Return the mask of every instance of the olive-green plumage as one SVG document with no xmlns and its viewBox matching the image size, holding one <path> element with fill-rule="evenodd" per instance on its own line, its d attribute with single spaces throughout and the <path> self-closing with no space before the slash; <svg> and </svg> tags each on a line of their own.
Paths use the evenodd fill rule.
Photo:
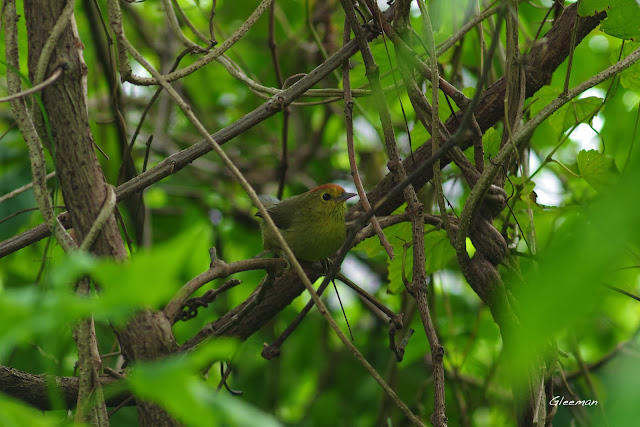
<svg viewBox="0 0 640 427">
<path fill-rule="evenodd" d="M 341 186 L 334 184 L 325 184 L 305 193 L 287 198 L 281 201 L 274 197 L 268 196 L 260 196 L 261 201 L 265 206 L 271 217 L 294 254 L 298 259 L 306 261 L 317 261 L 326 259 L 335 253 L 342 244 L 346 236 L 345 214 L 346 210 L 345 201 L 356 194 L 346 192 Z M 263 244 L 265 250 L 282 253 L 282 249 L 274 233 L 262 222 L 261 226 L 262 230 Z M 258 212 L 257 216 L 262 217 Z"/>
</svg>

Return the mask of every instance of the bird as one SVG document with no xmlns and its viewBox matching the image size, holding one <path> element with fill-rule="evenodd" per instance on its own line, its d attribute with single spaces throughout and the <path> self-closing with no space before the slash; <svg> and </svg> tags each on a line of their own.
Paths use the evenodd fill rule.
<svg viewBox="0 0 640 427">
<path fill-rule="evenodd" d="M 307 192 L 294 196 L 289 197 L 281 201 L 275 197 L 271 196 L 260 195 L 259 198 L 295 256 L 299 260 L 312 262 L 326 260 L 338 250 L 344 241 L 346 236 L 345 216 L 347 208 L 345 202 L 357 194 L 347 192 L 339 185 L 330 183 L 321 185 Z M 258 212 L 256 216 L 262 218 L 261 225 L 263 244 L 264 249 L 283 256 L 283 250 L 275 234 L 265 223 L 262 214 Z"/>
</svg>

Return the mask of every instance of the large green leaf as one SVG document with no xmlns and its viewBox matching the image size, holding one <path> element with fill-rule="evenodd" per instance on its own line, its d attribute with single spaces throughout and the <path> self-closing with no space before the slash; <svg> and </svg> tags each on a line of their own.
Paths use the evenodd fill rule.
<svg viewBox="0 0 640 427">
<path fill-rule="evenodd" d="M 613 159 L 595 150 L 587 151 L 583 150 L 579 152 L 577 159 L 578 168 L 583 178 L 594 188 L 599 192 L 603 192 L 609 189 L 617 180 L 619 176 L 619 172 Z"/>
<path fill-rule="evenodd" d="M 579 332 L 580 326 L 594 321 L 594 314 L 601 306 L 603 297 L 611 292 L 602 285 L 609 282 L 613 272 L 628 265 L 627 256 L 629 249 L 637 250 L 640 239 L 640 217 L 637 213 L 640 206 L 637 197 L 637 184 L 640 180 L 640 168 L 636 167 L 627 174 L 622 176 L 617 184 L 608 188 L 593 204 L 567 216 L 557 230 L 553 239 L 545 250 L 539 253 L 539 262 L 523 270 L 523 276 L 527 278 L 526 285 L 516 291 L 517 300 L 523 302 L 521 318 L 523 329 L 517 338 L 521 357 L 527 359 L 531 355 L 532 345 L 542 346 L 550 337 L 558 336 L 567 331 Z"/>
<path fill-rule="evenodd" d="M 601 24 L 600 28 L 605 32 L 613 36 L 625 39 L 637 40 L 640 35 L 640 4 L 634 0 L 582 0 L 579 5 L 578 11 L 581 16 L 590 16 L 602 11 L 606 11 L 607 17 Z"/>
<path fill-rule="evenodd" d="M 590 121 L 593 115 L 602 104 L 602 99 L 594 96 L 573 100 L 560 108 L 551 115 L 546 122 L 552 127 L 556 140 L 550 141 L 553 145 L 561 139 L 566 131 L 575 125 Z M 561 94 L 561 90 L 550 87 L 544 87 L 534 95 L 535 102 L 532 103 L 530 109 L 532 116 L 536 115 L 541 110 Z"/>
<path fill-rule="evenodd" d="M 413 273 L 413 247 L 408 243 L 412 240 L 411 233 L 411 224 L 407 222 L 390 227 L 388 237 L 394 248 L 396 256 L 394 260 L 388 260 L 388 266 L 389 272 L 388 276 L 389 282 L 388 292 L 392 293 L 400 293 L 404 288 L 404 279 L 411 281 Z M 455 257 L 455 251 L 451 245 L 445 230 L 437 230 L 432 226 L 425 226 L 425 266 L 427 275 L 431 274 L 447 266 L 450 261 Z"/>
<path fill-rule="evenodd" d="M 640 92 L 640 60 L 623 71 L 619 74 L 621 85 L 629 89 L 635 90 L 636 92 Z M 629 42 L 624 44 L 622 51 L 622 57 L 624 58 L 632 52 L 640 47 L 640 43 L 636 42 L 636 43 Z M 611 57 L 611 62 L 612 64 L 618 61 L 620 54 L 619 52 L 612 52 Z"/>
<path fill-rule="evenodd" d="M 21 427 L 25 426 L 34 427 L 50 427 L 73 426 L 79 426 L 84 425 L 75 423 L 63 414 L 58 413 L 54 414 L 40 411 L 24 403 L 0 393 L 0 403 L 1 425 L 4 427 Z"/>
<path fill-rule="evenodd" d="M 274 418 L 240 399 L 231 396 L 225 392 L 217 392 L 213 385 L 206 383 L 201 374 L 202 370 L 216 360 L 227 360 L 231 358 L 237 345 L 235 340 L 219 339 L 201 346 L 187 355 L 175 356 L 159 361 L 137 363 L 127 381 L 136 396 L 160 404 L 173 416 L 190 426 L 263 426 L 267 427 L 280 425 Z"/>
</svg>

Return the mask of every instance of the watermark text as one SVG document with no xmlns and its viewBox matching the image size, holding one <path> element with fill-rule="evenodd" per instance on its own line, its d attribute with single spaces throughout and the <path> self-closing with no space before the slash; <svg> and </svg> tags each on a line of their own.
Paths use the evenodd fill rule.
<svg viewBox="0 0 640 427">
<path fill-rule="evenodd" d="M 591 399 L 583 400 L 567 400 L 562 396 L 555 396 L 549 401 L 549 405 L 554 406 L 593 406 L 598 404 L 598 400 L 589 400 Z"/>
</svg>

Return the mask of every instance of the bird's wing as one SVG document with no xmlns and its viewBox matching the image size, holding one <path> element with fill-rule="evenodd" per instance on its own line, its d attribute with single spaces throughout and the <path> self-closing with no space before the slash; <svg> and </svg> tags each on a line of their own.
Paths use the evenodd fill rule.
<svg viewBox="0 0 640 427">
<path fill-rule="evenodd" d="M 293 224 L 293 220 L 296 214 L 295 200 L 299 196 L 293 196 L 270 206 L 267 209 L 276 226 L 280 229 L 290 229 Z"/>
<path fill-rule="evenodd" d="M 281 201 L 275 197 L 267 195 L 259 195 L 259 199 L 267 209 L 276 226 L 280 229 L 287 229 L 291 227 L 293 215 L 292 209 L 290 203 L 295 197 L 291 197 Z M 258 212 L 255 216 L 262 217 L 262 215 Z"/>
<path fill-rule="evenodd" d="M 274 205 L 278 204 L 280 201 L 278 198 L 270 195 L 264 195 L 262 194 L 257 196 L 260 201 L 267 209 Z M 257 214 L 255 215 L 259 216 L 261 215 Z"/>
</svg>

